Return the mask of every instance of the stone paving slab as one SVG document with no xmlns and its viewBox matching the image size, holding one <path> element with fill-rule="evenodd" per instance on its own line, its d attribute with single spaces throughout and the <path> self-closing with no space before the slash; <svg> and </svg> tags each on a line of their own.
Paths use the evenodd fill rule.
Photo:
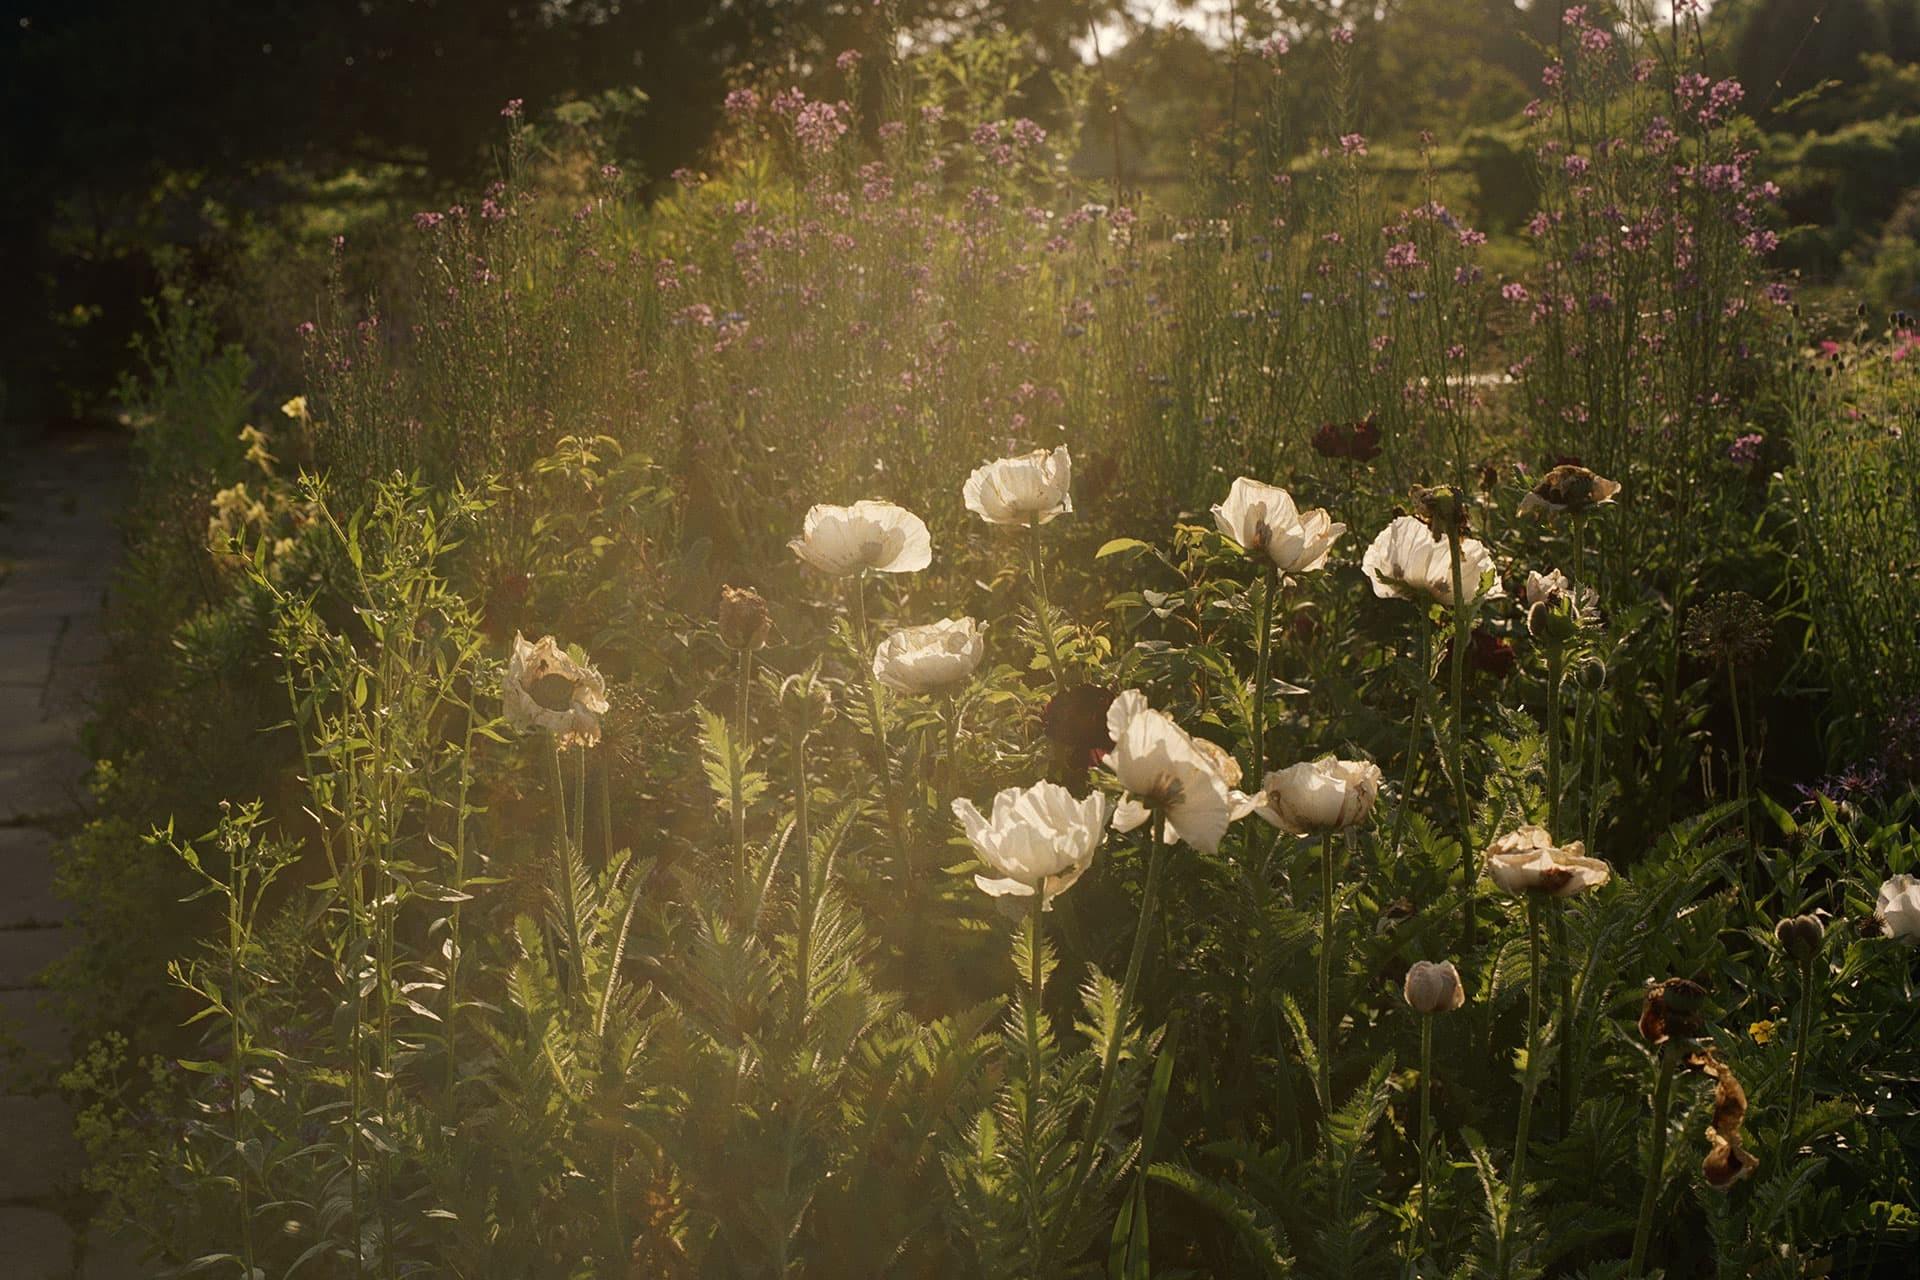
<svg viewBox="0 0 1920 1280">
<path fill-rule="evenodd" d="M 73 1114 L 63 1102 L 53 1096 L 0 1096 L 0 1163 L 0 1201 L 41 1201 L 72 1193 L 78 1187 L 84 1156 L 73 1132 Z M 0 1237 L 0 1275 L 7 1261 L 4 1237 Z"/>
<path fill-rule="evenodd" d="M 0 1047 L 11 1094 L 0 1096 L 0 1280 L 132 1280 L 157 1273 L 109 1229 L 87 1222 L 93 1206 L 77 1195 L 84 1156 L 73 1134 L 73 1113 L 58 1096 L 30 1091 L 44 1087 L 71 1050 L 71 1029 L 40 983 L 44 969 L 76 943 L 65 905 L 52 893 L 53 836 L 35 827 L 81 811 L 92 762 L 83 747 L 85 721 L 111 647 L 102 619 L 121 545 L 115 521 L 124 490 L 125 436 L 101 431 L 90 435 L 49 435 L 0 460 L 0 712 Z"/>
<path fill-rule="evenodd" d="M 0 991 L 25 989 L 41 986 L 41 973 L 52 963 L 70 951 L 74 941 L 71 931 L 65 927 L 49 928 L 15 929 L 0 931 Z"/>
<path fill-rule="evenodd" d="M 42 989 L 0 990 L 0 1059 L 8 1047 L 17 1048 L 25 1057 L 24 1065 L 30 1067 L 65 1063 L 70 1048 L 72 1032 L 65 1018 L 53 1006 L 53 997 Z"/>
<path fill-rule="evenodd" d="M 73 1276 L 74 1236 L 66 1221 L 57 1214 L 45 1209 L 21 1207 L 0 1207 L 0 1241 L 4 1241 L 8 1280 L 69 1280 Z"/>
<path fill-rule="evenodd" d="M 80 1280 L 151 1280 L 157 1273 L 157 1265 L 143 1261 L 142 1252 L 136 1243 L 103 1222 L 96 1221 L 90 1227 L 86 1235 Z"/>
<path fill-rule="evenodd" d="M 70 744 L 41 751 L 0 753 L 0 825 L 13 826 L 55 819 L 81 811 L 86 801 L 86 779 L 92 763 L 78 748 Z"/>
<path fill-rule="evenodd" d="M 0 828 L 0 885 L 9 886 L 0 897 L 0 929 L 62 924 L 68 917 L 68 908 L 53 893 L 52 833 L 34 828 Z"/>
</svg>

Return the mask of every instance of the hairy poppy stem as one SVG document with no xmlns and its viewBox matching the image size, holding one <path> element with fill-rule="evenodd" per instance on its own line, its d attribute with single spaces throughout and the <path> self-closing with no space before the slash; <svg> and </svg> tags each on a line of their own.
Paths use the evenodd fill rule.
<svg viewBox="0 0 1920 1280">
<path fill-rule="evenodd" d="M 1156 813 L 1148 829 L 1148 868 L 1131 952 L 1121 991 L 1121 1002 L 1117 1024 L 1105 1047 L 1095 1097 L 1066 1196 L 1060 1212 L 1044 1238 L 1034 1275 L 1050 1276 L 1049 1265 L 1061 1229 L 1070 1224 L 1089 1175 L 1104 1132 L 1120 1045 L 1135 1004 L 1150 926 L 1156 906 L 1164 859 L 1166 819 L 1163 813 Z"/>
<path fill-rule="evenodd" d="M 1061 663 L 1054 634 L 1053 617 L 1045 578 L 1042 539 L 1039 523 L 1030 526 L 1030 564 L 1029 581 L 1034 597 L 1036 628 L 1040 633 L 1057 692 L 1064 693 L 1067 688 L 1065 673 Z"/>
<path fill-rule="evenodd" d="M 1421 1013 L 1419 1123 L 1420 1145 L 1418 1163 L 1420 1180 L 1419 1213 L 1416 1235 L 1416 1255 L 1423 1253 L 1432 1234 L 1429 1216 L 1432 1135 L 1431 1086 L 1432 1044 L 1434 1015 Z"/>
<path fill-rule="evenodd" d="M 1663 1171 L 1668 1133 L 1668 1114 L 1672 1091 L 1672 1084 L 1679 1053 L 1675 1043 L 1670 1041 L 1659 1048 L 1660 1057 L 1652 1101 L 1652 1124 L 1646 1182 L 1637 1220 L 1633 1248 L 1627 1273 L 1630 1280 L 1637 1280 L 1643 1273 Z"/>
<path fill-rule="evenodd" d="M 1511 1274 L 1512 1262 L 1511 1242 L 1513 1226 L 1524 1195 L 1525 1168 L 1538 1078 L 1539 1034 L 1541 1003 L 1541 936 L 1536 893 L 1528 893 L 1525 898 L 1529 948 L 1529 988 L 1526 1063 L 1523 1073 L 1521 1110 L 1517 1121 L 1513 1162 L 1504 1214 L 1496 1247 L 1496 1274 L 1503 1280 Z"/>
<path fill-rule="evenodd" d="M 1450 679 L 1451 725 L 1448 766 L 1452 775 L 1461 850 L 1463 906 L 1463 956 L 1471 957 L 1476 939 L 1474 900 L 1477 877 L 1468 787 L 1465 775 L 1465 726 L 1464 683 L 1472 617 L 1464 601 L 1461 536 L 1449 526 L 1448 536 L 1452 590 L 1451 617 L 1453 630 Z"/>
<path fill-rule="evenodd" d="M 872 651 L 864 594 L 865 572 L 853 577 L 852 594 L 860 662 L 871 733 L 876 748 L 884 802 L 888 813 L 889 831 L 904 883 L 910 885 L 913 880 L 911 852 L 908 844 L 906 818 L 896 785 L 877 681 L 871 669 Z"/>
<path fill-rule="evenodd" d="M 1272 626 L 1275 598 L 1279 589 L 1279 575 L 1277 567 L 1269 563 L 1263 576 L 1263 588 L 1259 622 L 1255 684 L 1253 691 L 1250 789 L 1261 787 L 1264 776 L 1265 715 L 1270 673 Z"/>
</svg>

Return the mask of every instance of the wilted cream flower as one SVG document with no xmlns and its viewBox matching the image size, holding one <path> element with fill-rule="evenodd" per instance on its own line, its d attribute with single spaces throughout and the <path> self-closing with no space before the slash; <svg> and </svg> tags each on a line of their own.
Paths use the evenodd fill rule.
<svg viewBox="0 0 1920 1280">
<path fill-rule="evenodd" d="M 1512 895 L 1535 893 L 1558 897 L 1574 896 L 1605 884 L 1612 874 L 1606 861 L 1586 856 L 1584 843 L 1577 841 L 1555 847 L 1547 830 L 1529 824 L 1498 838 L 1485 852 L 1487 872 L 1500 889 Z"/>
<path fill-rule="evenodd" d="M 1267 558 L 1283 574 L 1307 573 L 1324 567 L 1330 547 L 1347 526 L 1334 522 L 1323 508 L 1300 513 L 1287 490 L 1242 476 L 1234 481 L 1226 501 L 1211 508 L 1218 530 L 1251 556 Z"/>
<path fill-rule="evenodd" d="M 1884 881 L 1878 892 L 1876 913 L 1884 924 L 1888 936 L 1908 944 L 1920 944 L 1920 879 L 1910 874 L 1897 874 Z"/>
<path fill-rule="evenodd" d="M 1544 574 L 1534 571 L 1529 571 L 1523 592 L 1524 603 L 1530 607 L 1543 604 L 1551 604 L 1558 598 L 1571 592 L 1571 583 L 1560 570 L 1556 569 Z"/>
<path fill-rule="evenodd" d="M 1465 1002 L 1464 987 L 1456 967 L 1450 962 L 1431 962 L 1422 960 L 1414 963 L 1407 972 L 1403 987 L 1403 995 L 1408 1005 L 1419 1013 L 1428 1015 L 1459 1009 Z"/>
<path fill-rule="evenodd" d="M 903 694 L 931 694 L 949 690 L 969 679 L 980 664 L 984 651 L 984 635 L 978 623 L 970 616 L 895 630 L 878 646 L 872 665 L 873 676 L 882 684 Z"/>
<path fill-rule="evenodd" d="M 1043 449 L 986 463 L 972 471 L 962 488 L 966 507 L 991 524 L 1031 526 L 1048 523 L 1058 515 L 1073 512 L 1070 490 L 1071 460 L 1067 447 L 1060 446 L 1050 452 Z"/>
<path fill-rule="evenodd" d="M 1269 773 L 1264 780 L 1265 804 L 1257 810 L 1261 817 L 1276 827 L 1298 836 L 1360 827 L 1369 820 L 1382 779 L 1381 770 L 1371 762 L 1342 760 L 1326 757 Z"/>
<path fill-rule="evenodd" d="M 951 804 L 979 858 L 994 875 L 975 874 L 976 885 L 989 895 L 1030 897 L 1037 891 L 1043 895 L 1043 909 L 1051 909 L 1051 899 L 1071 886 L 1089 866 L 1102 839 L 1108 814 L 1108 799 L 1096 790 L 1081 801 L 1057 783 L 1043 781 L 1028 788 L 1010 787 L 996 794 L 990 818 L 984 817 L 970 799 L 961 798 Z"/>
<path fill-rule="evenodd" d="M 1392 521 L 1374 540 L 1363 557 L 1363 568 L 1378 597 L 1407 599 L 1419 603 L 1429 598 L 1449 607 L 1453 605 L 1451 561 L 1448 539 L 1433 532 L 1426 523 L 1414 516 L 1401 516 Z M 1462 582 L 1470 605 L 1504 595 L 1492 556 L 1478 539 L 1462 538 L 1460 544 Z"/>
<path fill-rule="evenodd" d="M 815 505 L 807 511 L 801 536 L 790 541 L 789 546 L 801 560 L 829 575 L 845 577 L 867 570 L 886 573 L 915 572 L 931 564 L 931 543 L 927 527 L 917 515 L 893 503 L 866 499 L 849 506 Z"/>
<path fill-rule="evenodd" d="M 1167 839 L 1180 839 L 1205 852 L 1215 852 L 1230 822 L 1250 811 L 1256 800 L 1238 794 L 1220 770 L 1218 747 L 1210 752 L 1163 713 L 1145 706 L 1144 694 L 1130 689 L 1117 697 L 1107 720 L 1116 744 L 1105 760 L 1129 795 L 1115 809 L 1113 826 L 1124 833 L 1140 826 L 1157 810 L 1167 818 Z"/>
<path fill-rule="evenodd" d="M 1621 489 L 1620 483 L 1600 476 L 1585 467 L 1572 464 L 1563 464 L 1549 470 L 1522 501 L 1519 512 L 1522 516 L 1566 513 L 1580 515 L 1596 506 L 1612 502 Z"/>
<path fill-rule="evenodd" d="M 575 660 L 549 635 L 531 644 L 517 632 L 501 694 L 508 721 L 520 731 L 540 730 L 554 735 L 557 746 L 594 746 L 600 738 L 600 717 L 608 711 L 605 680 L 593 666 Z"/>
</svg>

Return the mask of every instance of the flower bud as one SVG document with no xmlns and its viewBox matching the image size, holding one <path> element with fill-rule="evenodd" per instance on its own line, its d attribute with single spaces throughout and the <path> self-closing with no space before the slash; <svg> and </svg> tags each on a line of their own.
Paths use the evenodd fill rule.
<svg viewBox="0 0 1920 1280">
<path fill-rule="evenodd" d="M 1419 516 L 1437 536 L 1464 535 L 1469 528 L 1469 504 L 1465 497 L 1451 485 L 1441 485 L 1433 487 L 1415 486 L 1410 495 Z"/>
<path fill-rule="evenodd" d="M 1464 988 L 1456 968 L 1451 962 L 1437 962 L 1416 961 L 1409 969 L 1404 982 L 1403 993 L 1408 1005 L 1417 1013 L 1430 1015 L 1459 1009 L 1465 1002 Z"/>
<path fill-rule="evenodd" d="M 781 710 L 796 727 L 804 731 L 822 727 L 834 718 L 831 695 L 824 682 L 819 678 L 817 667 L 789 676 L 781 683 L 779 698 Z"/>
<path fill-rule="evenodd" d="M 1779 920 L 1775 930 L 1776 939 L 1790 958 L 1799 964 L 1806 964 L 1819 953 L 1824 939 L 1824 924 L 1815 916 L 1809 913 Z"/>
<path fill-rule="evenodd" d="M 724 644 L 738 652 L 749 652 L 763 646 L 770 628 L 770 618 L 765 600 L 753 589 L 722 585 L 717 615 L 719 634 Z"/>
</svg>

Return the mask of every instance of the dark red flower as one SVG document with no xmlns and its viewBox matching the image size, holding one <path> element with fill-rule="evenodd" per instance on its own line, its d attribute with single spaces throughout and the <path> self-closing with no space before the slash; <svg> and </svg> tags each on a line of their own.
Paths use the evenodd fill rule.
<svg viewBox="0 0 1920 1280">
<path fill-rule="evenodd" d="M 1374 414 L 1353 422 L 1325 424 L 1316 430 L 1312 438 L 1313 448 L 1325 457 L 1343 458 L 1358 462 L 1370 461 L 1380 453 L 1380 434 Z"/>
<path fill-rule="evenodd" d="M 1058 693 L 1046 704 L 1041 717 L 1042 729 L 1064 764 L 1084 768 L 1098 764 L 1114 744 L 1106 723 L 1107 712 L 1116 696 L 1116 690 L 1108 686 L 1077 685 Z"/>
<path fill-rule="evenodd" d="M 1471 634 L 1468 661 L 1470 667 L 1502 680 L 1514 671 L 1517 660 L 1515 651 L 1511 642 L 1477 626 Z"/>
</svg>

